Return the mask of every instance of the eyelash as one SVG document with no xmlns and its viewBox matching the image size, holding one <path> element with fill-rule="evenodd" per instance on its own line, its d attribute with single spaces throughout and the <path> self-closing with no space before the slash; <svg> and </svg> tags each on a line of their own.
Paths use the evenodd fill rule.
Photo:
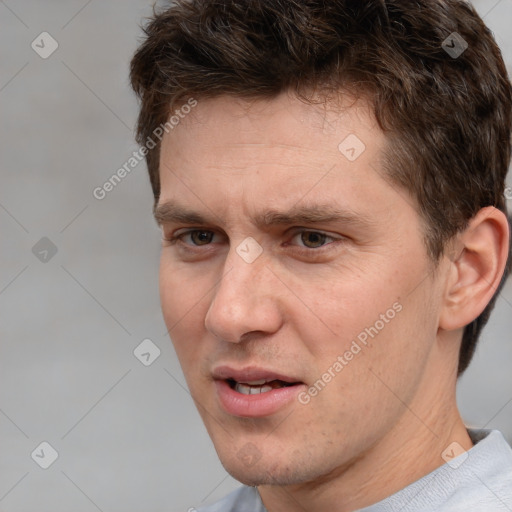
<svg viewBox="0 0 512 512">
<path fill-rule="evenodd" d="M 305 233 L 312 233 L 325 236 L 327 240 L 332 240 L 317 248 L 310 248 L 303 246 L 295 246 L 297 251 L 301 253 L 311 255 L 314 253 L 323 253 L 334 248 L 333 246 L 338 242 L 342 242 L 345 238 L 341 236 L 338 238 L 332 236 L 325 232 L 309 229 L 302 229 L 294 232 L 291 239 L 292 239 Z M 212 241 L 204 245 L 204 246 L 189 244 L 182 240 L 187 236 L 199 232 L 212 233 L 216 235 L 215 231 L 204 229 L 191 229 L 181 233 L 167 237 L 164 236 L 163 241 L 168 243 L 170 245 L 174 245 L 181 242 L 183 248 L 190 250 L 201 250 L 201 247 L 208 247 L 212 245 Z M 286 242 L 286 246 L 293 245 Z"/>
</svg>

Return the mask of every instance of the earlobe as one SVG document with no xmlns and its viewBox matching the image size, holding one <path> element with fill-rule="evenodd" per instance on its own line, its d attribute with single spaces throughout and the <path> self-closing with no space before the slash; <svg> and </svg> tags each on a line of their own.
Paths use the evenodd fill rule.
<svg viewBox="0 0 512 512">
<path fill-rule="evenodd" d="M 467 228 L 455 237 L 458 249 L 454 254 L 447 279 L 443 306 L 440 317 L 439 327 L 446 330 L 453 330 L 461 328 L 470 323 L 480 315 L 492 298 L 500 283 L 507 261 L 509 249 L 509 227 L 506 215 L 501 211 L 493 207 L 487 207 L 480 210 L 471 220 Z"/>
</svg>

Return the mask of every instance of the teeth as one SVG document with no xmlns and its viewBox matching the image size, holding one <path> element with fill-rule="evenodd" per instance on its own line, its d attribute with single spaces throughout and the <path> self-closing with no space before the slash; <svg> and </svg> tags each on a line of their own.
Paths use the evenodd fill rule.
<svg viewBox="0 0 512 512">
<path fill-rule="evenodd" d="M 243 384 L 245 384 L 255 386 L 259 386 L 265 384 L 267 381 L 264 379 L 260 379 L 262 380 L 254 381 L 250 381 Z"/>
<path fill-rule="evenodd" d="M 235 390 L 240 393 L 246 395 L 259 394 L 271 391 L 273 388 L 267 385 L 256 385 L 255 387 L 246 384 L 236 383 Z"/>
</svg>

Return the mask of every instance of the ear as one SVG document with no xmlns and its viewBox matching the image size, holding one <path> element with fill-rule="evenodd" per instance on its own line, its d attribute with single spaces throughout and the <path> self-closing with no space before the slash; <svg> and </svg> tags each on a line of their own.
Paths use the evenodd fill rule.
<svg viewBox="0 0 512 512">
<path fill-rule="evenodd" d="M 450 258 L 450 264 L 439 327 L 446 330 L 455 330 L 463 327 L 470 323 L 480 315 L 492 298 L 499 285 L 506 266 L 509 249 L 509 227 L 506 215 L 501 211 L 493 207 L 487 207 L 480 210 L 471 220 L 467 228 L 456 236 L 454 244 L 457 249 Z"/>
</svg>

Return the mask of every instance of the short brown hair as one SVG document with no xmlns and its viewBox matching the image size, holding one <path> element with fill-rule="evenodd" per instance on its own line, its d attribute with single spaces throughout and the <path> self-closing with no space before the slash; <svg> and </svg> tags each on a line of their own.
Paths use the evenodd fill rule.
<svg viewBox="0 0 512 512">
<path fill-rule="evenodd" d="M 466 227 L 470 219 L 484 206 L 493 206 L 506 213 L 504 189 L 511 151 L 512 89 L 500 51 L 491 33 L 472 6 L 460 0 L 234 0 L 179 0 L 169 8 L 153 15 L 144 29 L 146 36 L 131 62 L 131 85 L 142 101 L 137 130 L 137 141 L 144 145 L 157 126 L 164 124 L 179 101 L 191 96 L 197 99 L 228 95 L 250 98 L 270 98 L 289 89 L 305 100 L 313 90 L 361 92 L 371 100 L 377 121 L 387 135 L 388 145 L 385 157 L 386 177 L 404 188 L 416 199 L 425 227 L 426 248 L 434 262 L 438 261 L 448 240 Z M 498 294 L 498 290 L 484 312 L 464 330 L 459 363 L 459 374 L 465 370 L 472 358 L 479 335 L 489 316 Z M 159 143 L 145 155 L 156 202 L 160 195 Z M 462 55 L 448 53 L 456 44 Z M 510 271 L 508 266 L 501 284 Z"/>
</svg>

